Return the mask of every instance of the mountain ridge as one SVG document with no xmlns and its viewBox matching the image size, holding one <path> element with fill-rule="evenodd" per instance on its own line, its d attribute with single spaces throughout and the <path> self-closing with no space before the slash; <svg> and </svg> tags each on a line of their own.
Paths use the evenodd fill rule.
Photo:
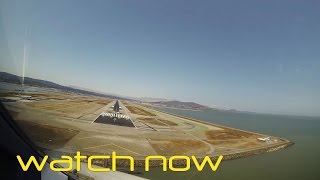
<svg viewBox="0 0 320 180">
<path fill-rule="evenodd" d="M 193 102 L 187 102 L 176 100 L 170 100 L 162 98 L 153 98 L 147 97 L 149 98 L 143 97 L 138 98 L 136 97 L 131 97 L 119 95 L 115 95 L 111 93 L 105 93 L 97 91 L 92 90 L 88 88 L 84 88 L 75 86 L 66 86 L 46 80 L 39 79 L 26 77 L 24 79 L 24 84 L 27 85 L 43 87 L 48 88 L 54 88 L 63 91 L 78 93 L 82 94 L 91 95 L 109 98 L 116 99 L 128 100 L 137 101 L 150 104 L 150 105 L 171 108 L 185 109 L 194 110 L 212 110 L 233 111 L 237 110 L 227 110 L 215 108 L 210 107 Z M 0 82 L 5 82 L 10 83 L 21 84 L 22 77 L 20 76 L 5 72 L 0 72 Z"/>
</svg>

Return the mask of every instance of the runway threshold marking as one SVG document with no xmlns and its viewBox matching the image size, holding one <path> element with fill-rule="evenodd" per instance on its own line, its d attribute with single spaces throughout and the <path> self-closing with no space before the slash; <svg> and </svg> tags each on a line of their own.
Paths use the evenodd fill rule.
<svg viewBox="0 0 320 180">
<path fill-rule="evenodd" d="M 132 123 L 133 124 L 135 128 L 137 128 L 135 124 L 131 118 L 129 118 Z"/>
<path fill-rule="evenodd" d="M 99 117 L 103 112 L 99 114 L 91 123 L 94 123 Z"/>
<path fill-rule="evenodd" d="M 111 106 L 109 108 L 109 104 L 113 103 L 114 101 L 111 102 L 105 106 L 99 109 L 103 109 L 106 108 L 106 110 L 104 110 L 90 123 L 94 123 L 95 122 L 98 117 L 99 119 L 99 117 L 101 114 L 106 112 Z"/>
</svg>

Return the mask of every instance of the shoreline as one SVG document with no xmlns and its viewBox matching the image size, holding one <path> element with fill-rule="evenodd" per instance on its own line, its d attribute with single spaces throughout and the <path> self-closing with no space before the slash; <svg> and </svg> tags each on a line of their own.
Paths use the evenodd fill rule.
<svg viewBox="0 0 320 180">
<path fill-rule="evenodd" d="M 245 158 L 250 156 L 259 155 L 265 153 L 281 150 L 285 149 L 293 145 L 294 145 L 294 143 L 290 141 L 286 141 L 280 144 L 261 148 L 245 151 L 236 153 L 232 153 L 223 155 L 223 161 L 228 160 L 232 160 L 241 158 Z M 112 159 L 108 159 L 104 160 L 94 161 L 92 163 L 99 166 L 104 167 L 111 167 L 112 163 Z M 145 167 L 145 159 L 141 157 L 137 159 L 137 157 L 134 157 L 134 167 L 141 168 Z M 151 168 L 162 167 L 163 165 L 163 161 L 161 160 L 150 160 L 149 163 L 149 167 Z M 130 165 L 129 161 L 127 160 L 116 160 L 118 168 L 119 167 L 129 167 Z M 184 160 L 174 160 L 172 164 L 176 167 L 181 167 L 186 165 L 186 161 Z M 217 160 L 220 155 L 215 155 L 217 156 L 209 156 L 210 159 L 214 162 Z M 196 158 L 198 162 L 202 162 L 204 158 L 205 157 L 196 157 Z M 168 165 L 168 160 L 170 156 L 163 156 L 167 158 L 166 162 L 167 162 Z M 191 165 L 195 165 L 194 164 L 191 160 Z M 82 162 L 86 162 L 86 159 L 85 161 Z"/>
<path fill-rule="evenodd" d="M 225 154 L 216 155 L 212 156 L 209 156 L 210 159 L 215 162 L 218 158 L 221 155 L 223 156 L 223 160 L 231 160 L 236 159 L 243 158 L 255 155 L 259 155 L 265 153 L 281 150 L 285 149 L 295 144 L 291 141 L 284 138 L 277 137 L 282 141 L 277 144 L 271 145 L 266 145 L 262 147 L 245 150 L 241 152 Z M 147 107 L 147 108 L 167 114 L 173 116 L 186 119 L 200 123 L 206 124 L 207 125 L 211 125 L 227 129 L 235 130 L 254 134 L 259 135 L 266 135 L 260 133 L 243 130 L 216 124 L 214 123 L 203 121 L 175 114 L 166 112 L 160 110 L 156 110 L 151 107 Z M 134 156 L 134 161 L 135 167 L 145 167 L 145 157 Z M 148 165 L 152 168 L 161 167 L 163 162 L 162 160 L 150 160 Z M 111 159 L 97 162 L 92 162 L 96 165 L 104 167 L 110 167 L 111 165 L 112 160 Z M 128 160 L 117 160 L 117 166 L 122 167 L 129 167 L 129 164 L 130 165 Z M 186 165 L 185 160 L 174 160 L 173 165 L 177 167 Z M 203 157 L 196 157 L 197 161 L 201 163 L 205 156 L 201 156 Z M 163 156 L 167 158 L 167 163 L 170 156 Z M 191 166 L 195 163 L 191 162 Z M 276 137 L 277 136 L 270 136 L 272 137 Z"/>
<path fill-rule="evenodd" d="M 274 136 L 270 136 L 278 139 L 278 143 L 268 143 L 262 144 L 258 147 L 249 147 L 241 149 L 237 149 L 234 151 L 221 151 L 220 154 L 215 153 L 211 153 L 209 156 L 212 160 L 216 159 L 220 155 L 224 156 L 223 160 L 228 160 L 246 157 L 253 155 L 261 154 L 266 152 L 270 152 L 286 148 L 294 144 L 294 143 L 286 139 Z M 180 118 L 190 123 L 192 122 L 206 126 L 212 126 L 219 127 L 226 130 L 232 130 L 239 131 L 261 136 L 267 136 L 267 135 L 235 128 L 225 126 L 213 123 L 214 122 L 209 122 L 188 117 L 164 111 L 160 109 L 158 111 L 157 106 L 149 106 L 141 104 L 135 104 L 143 109 L 143 107 L 151 111 L 160 113 L 164 114 L 167 116 L 171 116 L 171 118 L 175 117 L 176 118 Z M 137 156 L 133 156 L 135 160 L 136 167 L 143 167 L 144 165 L 145 156 L 141 155 Z M 152 159 L 150 162 L 150 167 L 154 167 L 161 166 L 161 161 Z M 97 161 L 96 163 L 97 165 L 108 166 L 109 160 L 108 161 Z M 127 160 L 121 161 L 118 162 L 119 166 L 128 166 Z M 208 154 L 204 154 L 204 153 L 196 156 L 198 160 L 202 159 Z M 186 164 L 178 160 L 173 162 L 177 166 Z M 52 149 L 44 146 L 41 146 L 49 150 Z M 146 154 L 152 155 L 151 150 Z M 82 132 L 89 132 L 87 128 Z M 93 155 L 89 151 L 87 155 Z M 165 156 L 168 160 L 170 156 Z M 69 154 L 68 151 L 63 152 Z M 135 143 L 131 145 L 136 146 Z M 95 130 L 91 132 L 96 132 Z M 69 153 L 72 154 L 72 152 Z"/>
</svg>

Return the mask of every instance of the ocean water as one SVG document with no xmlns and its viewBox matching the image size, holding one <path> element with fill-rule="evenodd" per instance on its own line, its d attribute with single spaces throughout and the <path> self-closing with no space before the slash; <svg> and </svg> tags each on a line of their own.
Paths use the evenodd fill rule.
<svg viewBox="0 0 320 180">
<path fill-rule="evenodd" d="M 197 172 L 194 168 L 187 172 L 170 172 L 172 171 L 163 172 L 161 168 L 154 168 L 149 172 L 145 172 L 139 176 L 151 179 L 185 179 L 219 179 L 256 180 L 284 179 L 297 180 L 320 180 L 320 117 L 294 116 L 262 114 L 236 112 L 200 111 L 176 110 L 178 109 L 157 108 L 160 110 L 189 117 L 205 121 L 241 129 L 287 138 L 296 144 L 286 149 L 274 152 L 257 155 L 244 158 L 227 161 L 222 161 L 217 171 L 213 172 L 208 167 L 201 172 Z"/>
</svg>

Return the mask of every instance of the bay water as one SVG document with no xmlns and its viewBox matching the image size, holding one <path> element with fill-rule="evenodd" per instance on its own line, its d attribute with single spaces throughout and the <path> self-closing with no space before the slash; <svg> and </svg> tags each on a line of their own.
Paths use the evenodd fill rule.
<svg viewBox="0 0 320 180">
<path fill-rule="evenodd" d="M 262 180 L 279 179 L 302 180 L 320 180 L 320 117 L 262 114 L 243 112 L 211 111 L 195 111 L 164 108 L 156 108 L 162 111 L 180 115 L 218 124 L 227 126 L 285 138 L 295 142 L 293 146 L 282 150 L 233 160 L 222 161 L 217 171 L 213 172 L 208 166 L 201 172 L 199 172 L 193 168 L 186 172 L 170 172 L 172 171 L 163 172 L 161 168 L 153 168 L 148 172 L 143 172 L 140 176 L 151 179 L 185 179 L 238 179 L 253 180 L 257 179 Z"/>
</svg>

